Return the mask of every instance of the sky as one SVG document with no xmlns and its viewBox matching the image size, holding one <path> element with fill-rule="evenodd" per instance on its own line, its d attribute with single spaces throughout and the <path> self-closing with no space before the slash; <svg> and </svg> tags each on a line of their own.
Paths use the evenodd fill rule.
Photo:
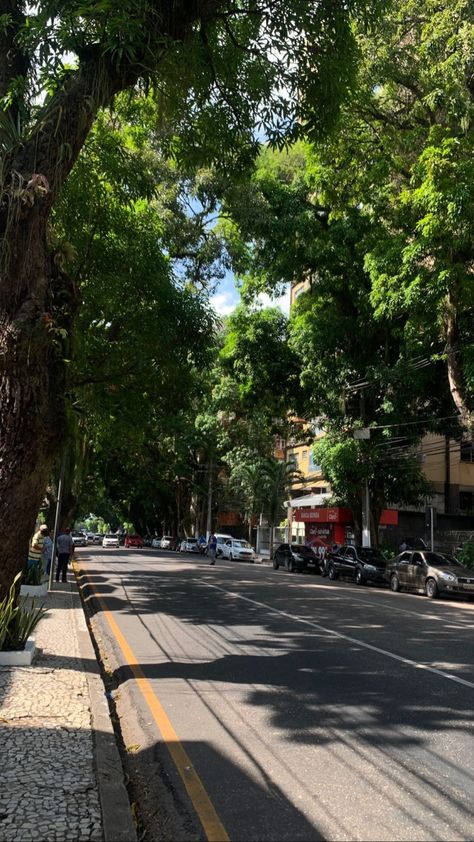
<svg viewBox="0 0 474 842">
<path fill-rule="evenodd" d="M 227 316 L 236 308 L 240 301 L 240 297 L 239 290 L 236 288 L 233 276 L 230 272 L 220 283 L 217 291 L 210 298 L 210 303 L 219 315 Z M 262 294 L 257 298 L 263 307 L 277 306 L 284 314 L 288 316 L 290 303 L 290 286 L 288 285 L 285 295 L 272 299 L 266 294 Z"/>
</svg>

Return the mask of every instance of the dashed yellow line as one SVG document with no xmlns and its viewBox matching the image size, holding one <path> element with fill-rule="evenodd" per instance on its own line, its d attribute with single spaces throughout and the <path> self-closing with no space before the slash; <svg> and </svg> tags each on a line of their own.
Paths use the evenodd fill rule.
<svg viewBox="0 0 474 842">
<path fill-rule="evenodd" d="M 136 680 L 137 685 L 146 701 L 165 744 L 185 786 L 203 827 L 207 838 L 211 842 L 230 842 L 229 838 L 206 791 L 204 786 L 188 755 L 182 745 L 166 713 L 154 691 L 150 682 L 145 676 L 130 645 L 122 633 L 112 613 L 108 608 L 104 600 L 97 592 L 84 570 L 87 579 L 87 583 L 101 607 L 102 611 L 121 650 L 127 664 L 130 668 Z"/>
</svg>

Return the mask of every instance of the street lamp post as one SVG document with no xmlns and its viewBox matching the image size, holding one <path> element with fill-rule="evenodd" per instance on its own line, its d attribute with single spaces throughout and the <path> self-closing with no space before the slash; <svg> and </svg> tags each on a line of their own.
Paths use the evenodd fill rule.
<svg viewBox="0 0 474 842">
<path fill-rule="evenodd" d="M 366 478 L 365 482 L 364 497 L 362 509 L 362 546 L 370 548 L 371 546 L 370 521 L 370 503 L 368 478 Z M 354 429 L 354 440 L 370 440 L 370 428 Z"/>
</svg>

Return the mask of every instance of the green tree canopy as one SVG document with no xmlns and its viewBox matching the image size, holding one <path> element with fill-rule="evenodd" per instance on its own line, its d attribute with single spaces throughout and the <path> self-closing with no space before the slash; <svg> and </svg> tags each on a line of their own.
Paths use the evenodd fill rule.
<svg viewBox="0 0 474 842">
<path fill-rule="evenodd" d="M 22 562 L 55 455 L 61 449 L 65 432 L 66 348 L 62 348 L 57 337 L 71 339 L 78 296 L 77 287 L 55 260 L 48 238 L 49 218 L 101 109 L 110 107 L 119 92 L 149 91 L 155 102 L 157 132 L 161 143 L 180 161 L 213 163 L 226 172 L 246 167 L 255 152 L 257 127 L 275 143 L 282 143 L 290 135 L 332 124 L 341 96 L 348 90 L 356 59 L 353 20 L 360 15 L 366 26 L 380 3 L 361 0 L 297 0 L 256 3 L 250 0 L 131 0 L 117 4 L 96 0 L 56 2 L 42 0 L 31 6 L 20 0 L 8 0 L 0 5 L 0 144 L 1 166 L 0 236 L 0 379 L 3 391 L 0 412 L 0 530 L 3 556 L 0 571 L 0 596 L 6 592 Z M 21 526 L 11 531 L 12 521 Z"/>
</svg>

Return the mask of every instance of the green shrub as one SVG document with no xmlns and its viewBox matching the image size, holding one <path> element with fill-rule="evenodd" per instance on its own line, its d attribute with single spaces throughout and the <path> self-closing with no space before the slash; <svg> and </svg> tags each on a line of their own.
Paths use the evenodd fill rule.
<svg viewBox="0 0 474 842">
<path fill-rule="evenodd" d="M 380 547 L 380 551 L 386 561 L 389 561 L 395 557 L 399 553 L 399 549 L 397 547 L 390 545 L 385 545 Z"/>
<path fill-rule="evenodd" d="M 33 599 L 30 608 L 26 608 L 25 601 L 17 601 L 16 589 L 23 574 L 19 573 L 15 578 L 10 588 L 9 593 L 0 604 L 0 650 L 20 650 L 24 648 L 28 638 L 46 612 L 44 606 L 36 607 Z"/>
<path fill-rule="evenodd" d="M 462 564 L 469 568 L 474 569 L 474 542 L 467 542 L 463 544 L 463 549 L 457 553 L 457 557 Z"/>
</svg>

